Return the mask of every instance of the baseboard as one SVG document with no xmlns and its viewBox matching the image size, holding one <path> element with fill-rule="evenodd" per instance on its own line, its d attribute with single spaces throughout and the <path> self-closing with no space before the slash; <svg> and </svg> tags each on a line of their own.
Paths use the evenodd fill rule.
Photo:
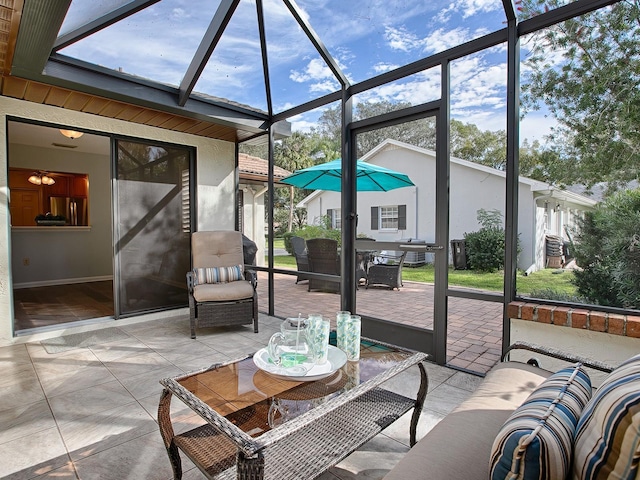
<svg viewBox="0 0 640 480">
<path fill-rule="evenodd" d="M 13 288 L 16 289 L 33 288 L 37 287 L 50 286 L 64 285 L 73 284 L 94 282 L 101 281 L 105 281 L 114 280 L 112 275 L 107 276 L 100 276 L 77 278 L 60 279 L 45 281 L 28 282 L 20 283 L 14 283 Z"/>
</svg>

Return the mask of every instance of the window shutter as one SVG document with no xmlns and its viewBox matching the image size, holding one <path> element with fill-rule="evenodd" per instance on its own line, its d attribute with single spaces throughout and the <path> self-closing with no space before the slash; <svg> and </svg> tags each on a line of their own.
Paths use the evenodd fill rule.
<svg viewBox="0 0 640 480">
<path fill-rule="evenodd" d="M 379 208 L 372 205 L 371 210 L 371 230 L 378 230 L 379 228 L 378 223 L 379 219 L 378 212 Z"/>
<path fill-rule="evenodd" d="M 406 205 L 398 205 L 398 230 L 406 230 Z"/>
<path fill-rule="evenodd" d="M 326 214 L 326 215 L 328 219 L 328 227 L 329 229 L 333 229 L 334 222 L 333 219 L 333 210 L 331 209 L 327 209 Z"/>
<path fill-rule="evenodd" d="M 243 210 L 244 204 L 244 192 L 241 188 L 237 192 L 237 221 L 236 230 L 240 232 L 244 233 L 244 214 Z"/>
</svg>

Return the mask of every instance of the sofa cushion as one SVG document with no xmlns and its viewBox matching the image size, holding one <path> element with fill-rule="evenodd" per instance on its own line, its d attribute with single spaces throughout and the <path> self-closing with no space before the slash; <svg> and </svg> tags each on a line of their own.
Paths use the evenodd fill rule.
<svg viewBox="0 0 640 480">
<path fill-rule="evenodd" d="M 388 480 L 402 480 L 428 478 L 435 480 L 487 480 L 487 466 L 493 440 L 508 417 L 551 372 L 520 362 L 504 362 L 496 365 L 486 376 L 471 396 L 432 428 L 399 462 L 384 478 Z M 446 396 L 446 384 L 444 390 Z"/>
<path fill-rule="evenodd" d="M 490 478 L 494 480 L 501 479 L 565 479 L 570 471 L 574 437 L 580 414 L 591 397 L 592 388 L 589 376 L 580 363 L 558 371 L 542 383 L 509 417 L 494 440 L 490 458 Z"/>
<path fill-rule="evenodd" d="M 573 472 L 575 479 L 633 479 L 640 478 L 639 466 L 640 456 L 640 354 L 624 362 L 607 376 L 585 408 L 579 421 L 576 435 Z"/>
<path fill-rule="evenodd" d="M 241 264 L 227 267 L 216 267 L 194 268 L 195 284 L 198 285 L 206 284 L 227 283 L 240 280 L 244 280 L 243 269 L 243 265 Z"/>
</svg>

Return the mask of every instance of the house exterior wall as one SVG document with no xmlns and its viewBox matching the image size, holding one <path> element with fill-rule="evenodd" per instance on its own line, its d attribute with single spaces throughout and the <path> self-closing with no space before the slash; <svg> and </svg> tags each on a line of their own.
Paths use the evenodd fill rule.
<svg viewBox="0 0 640 480">
<path fill-rule="evenodd" d="M 371 163 L 408 174 L 416 186 L 402 188 L 386 192 L 359 192 L 357 201 L 359 218 L 357 232 L 380 241 L 397 241 L 408 238 L 420 239 L 430 243 L 435 242 L 435 157 L 416 151 L 392 146 L 367 159 Z M 505 181 L 504 176 L 472 169 L 462 164 L 450 162 L 450 225 L 449 236 L 450 240 L 463 239 L 465 234 L 478 230 L 481 226 L 477 219 L 477 213 L 480 208 L 487 210 L 499 210 L 504 216 L 505 204 Z M 519 195 L 519 225 L 521 253 L 519 257 L 519 264 L 528 266 L 533 262 L 535 242 L 532 235 L 534 226 L 533 194 L 529 185 L 521 183 Z M 406 230 L 388 231 L 372 230 L 370 218 L 371 214 L 371 206 L 385 206 L 387 205 L 406 205 L 407 226 Z M 340 208 L 340 192 L 323 192 L 308 201 L 308 223 L 312 223 L 321 215 L 325 215 L 327 209 Z"/>
<path fill-rule="evenodd" d="M 243 204 L 243 231 L 244 235 L 253 240 L 258 248 L 256 255 L 256 265 L 261 266 L 266 266 L 265 258 L 266 250 L 265 227 L 265 207 L 264 202 L 266 193 L 265 189 L 255 185 L 249 185 L 240 183 L 239 187 L 243 192 L 244 203 Z"/>
<path fill-rule="evenodd" d="M 235 204 L 227 199 L 234 198 L 235 186 L 235 148 L 233 143 L 227 142 L 146 126 L 19 100 L 0 96 L 0 141 L 3 146 L 0 150 L 0 243 L 6 247 L 0 249 L 0 341 L 10 341 L 13 337 L 13 294 L 11 231 L 9 209 L 7 133 L 7 117 L 13 117 L 70 127 L 81 127 L 88 130 L 190 146 L 195 147 L 197 162 L 196 168 L 197 182 L 197 219 L 196 224 L 198 230 L 216 229 L 235 229 Z M 45 248 L 46 236 L 39 248 Z"/>
</svg>

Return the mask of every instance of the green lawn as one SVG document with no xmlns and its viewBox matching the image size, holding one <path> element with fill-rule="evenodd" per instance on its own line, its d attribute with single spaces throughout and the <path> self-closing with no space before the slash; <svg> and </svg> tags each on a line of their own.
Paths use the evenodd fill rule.
<svg viewBox="0 0 640 480">
<path fill-rule="evenodd" d="M 571 295 L 575 295 L 575 288 L 571 282 L 573 272 L 551 269 L 545 269 L 526 276 L 518 273 L 516 281 L 518 294 L 527 294 L 536 291 L 552 289 L 560 293 Z M 492 273 L 480 273 L 469 270 L 456 270 L 449 268 L 449 285 L 493 291 L 502 291 L 504 278 L 502 272 Z M 403 280 L 430 283 L 434 283 L 434 268 L 432 264 L 414 268 L 410 267 L 403 268 Z M 275 256 L 274 261 L 275 268 L 296 268 L 295 258 L 291 256 Z M 553 273 L 559 271 L 563 273 Z"/>
</svg>

